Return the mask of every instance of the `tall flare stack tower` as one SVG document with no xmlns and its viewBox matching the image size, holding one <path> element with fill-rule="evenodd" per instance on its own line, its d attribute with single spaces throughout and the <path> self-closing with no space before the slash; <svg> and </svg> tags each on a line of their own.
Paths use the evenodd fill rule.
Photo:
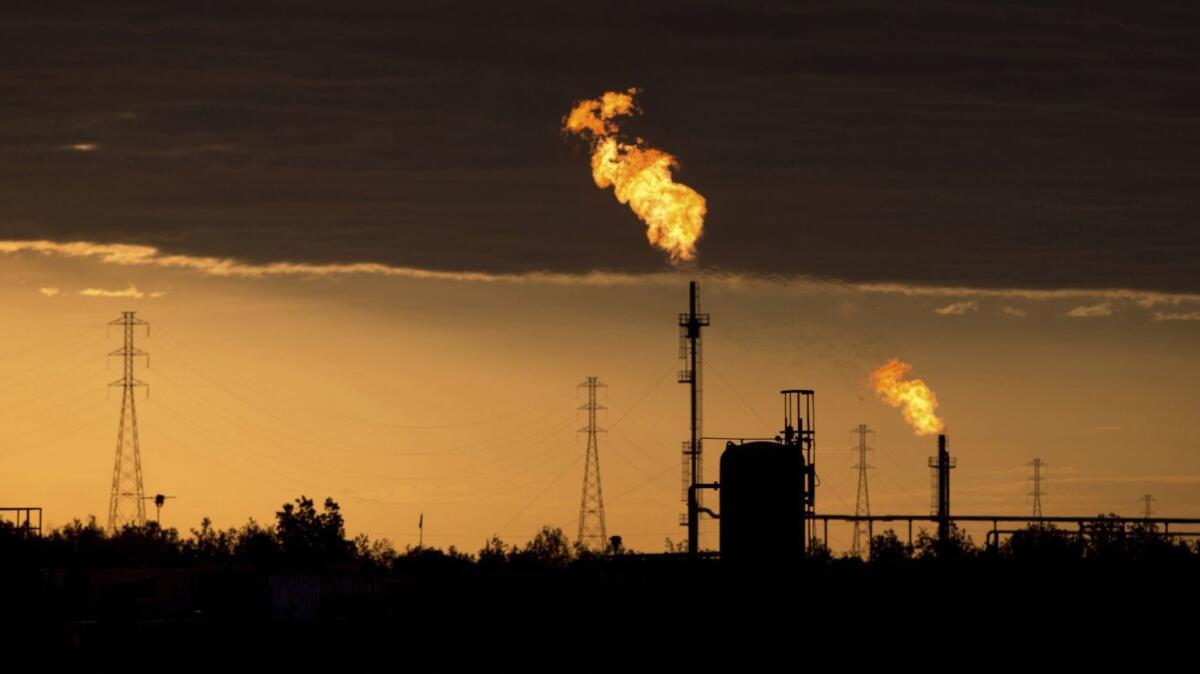
<svg viewBox="0 0 1200 674">
<path fill-rule="evenodd" d="M 692 281 L 689 286 L 689 312 L 679 315 L 680 337 L 679 351 L 681 363 L 677 381 L 689 385 L 690 401 L 690 438 L 682 444 L 682 500 L 687 508 L 690 487 L 703 482 L 702 429 L 702 385 L 701 330 L 710 324 L 709 314 L 700 313 L 698 282 Z M 697 509 L 694 515 L 690 515 L 687 509 L 681 517 L 681 524 L 687 526 L 689 554 L 693 556 L 699 551 L 699 520 L 701 511 Z M 702 490 L 695 490 L 696 506 L 701 507 Z"/>
</svg>

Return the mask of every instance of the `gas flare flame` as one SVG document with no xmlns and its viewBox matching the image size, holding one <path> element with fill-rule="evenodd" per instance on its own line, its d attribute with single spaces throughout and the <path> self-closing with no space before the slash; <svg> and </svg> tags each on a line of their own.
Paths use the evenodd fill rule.
<svg viewBox="0 0 1200 674">
<path fill-rule="evenodd" d="M 591 164 L 595 184 L 602 189 L 612 186 L 619 202 L 627 205 L 646 224 L 648 241 L 669 254 L 672 264 L 694 260 L 696 253 L 696 242 L 700 238 L 707 209 L 705 198 L 692 188 L 674 181 L 671 170 L 680 168 L 674 155 L 645 145 L 640 138 L 631 143 L 619 138 L 620 129 L 615 119 L 638 112 L 634 99 L 639 90 L 631 88 L 624 92 L 606 92 L 600 98 L 579 102 L 563 120 L 563 130 L 588 139 L 592 149 Z"/>
<path fill-rule="evenodd" d="M 935 414 L 939 403 L 934 392 L 923 380 L 906 378 L 912 366 L 895 357 L 871 373 L 870 385 L 883 400 L 893 407 L 901 407 L 905 419 L 913 428 L 917 435 L 922 436 L 938 433 L 944 430 L 945 422 Z"/>
</svg>

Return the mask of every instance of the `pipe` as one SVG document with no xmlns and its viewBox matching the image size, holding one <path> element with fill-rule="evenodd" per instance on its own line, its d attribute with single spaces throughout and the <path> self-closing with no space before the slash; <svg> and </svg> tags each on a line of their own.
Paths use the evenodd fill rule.
<svg viewBox="0 0 1200 674">
<path fill-rule="evenodd" d="M 707 508 L 700 507 L 696 497 L 696 490 L 701 489 L 707 489 L 720 490 L 720 482 L 714 482 L 712 483 L 694 483 L 688 486 L 688 506 L 689 534 L 692 534 L 693 526 L 698 534 L 698 517 L 700 512 L 705 512 L 715 519 L 719 519 L 719 515 Z M 694 539 L 689 541 L 689 558 L 695 559 L 699 557 L 698 542 Z"/>
</svg>

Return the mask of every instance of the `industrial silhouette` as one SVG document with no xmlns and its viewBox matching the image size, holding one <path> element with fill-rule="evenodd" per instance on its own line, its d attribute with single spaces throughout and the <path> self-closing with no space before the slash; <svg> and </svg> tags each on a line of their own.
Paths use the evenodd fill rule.
<svg viewBox="0 0 1200 674">
<path fill-rule="evenodd" d="M 875 433 L 864 424 L 860 424 L 853 431 L 858 437 L 857 447 L 851 449 L 857 453 L 857 463 L 853 467 L 858 473 L 858 484 L 855 505 L 855 517 L 870 516 L 870 504 L 867 471 L 871 466 L 867 462 L 866 456 L 868 451 L 874 451 L 867 443 L 868 434 Z M 870 519 L 864 521 L 856 519 L 854 522 L 850 552 L 852 556 L 860 557 L 866 554 L 869 547 L 869 542 L 873 535 Z"/>
<path fill-rule="evenodd" d="M 1033 498 L 1033 504 L 1032 517 L 1039 518 L 1043 516 L 1042 503 L 1042 496 L 1044 493 L 1042 489 L 1042 471 L 1046 465 L 1040 458 L 1034 458 L 1030 464 L 1033 468 L 1033 475 L 1031 479 L 1033 483 L 1033 491 L 1030 493 Z"/>
<path fill-rule="evenodd" d="M 597 412 L 605 408 L 597 403 L 597 390 L 603 386 L 597 377 L 589 377 L 579 387 L 587 389 L 588 402 L 579 408 L 587 412 L 588 424 L 581 431 L 587 433 L 587 445 L 579 519 L 577 542 L 584 547 L 597 552 L 603 552 L 609 544 L 605 521 L 599 458 L 598 435 L 604 432 L 597 424 Z"/>
<path fill-rule="evenodd" d="M 936 516 L 938 525 L 938 541 L 946 541 L 949 535 L 951 522 L 950 515 L 950 470 L 956 468 L 956 462 L 949 454 L 946 434 L 938 434 L 938 456 L 929 458 L 929 465 L 931 469 L 933 486 L 933 511 Z"/>
<path fill-rule="evenodd" d="M 143 477 L 137 420 L 135 388 L 147 388 L 146 384 L 135 377 L 134 368 L 135 357 L 146 357 L 148 364 L 148 354 L 135 346 L 135 328 L 144 327 L 149 335 L 149 323 L 136 317 L 136 312 L 126 310 L 121 318 L 111 321 L 108 325 L 121 327 L 123 337 L 123 346 L 108 355 L 122 357 L 122 377 L 109 384 L 113 387 L 121 387 L 122 397 L 109 505 L 107 529 L 112 533 L 129 524 L 142 525 L 146 522 Z"/>
<path fill-rule="evenodd" d="M 1108 516 L 1043 516 L 1042 504 L 1043 460 L 1033 459 L 1033 507 L 1030 517 L 1003 515 L 957 515 L 952 512 L 950 476 L 957 463 L 949 453 L 947 435 L 938 434 L 936 455 L 928 460 L 932 478 L 932 501 L 929 515 L 872 513 L 868 480 L 869 427 L 864 423 L 855 427 L 857 487 L 852 515 L 817 511 L 819 482 L 816 469 L 815 392 L 806 388 L 782 390 L 785 412 L 782 430 L 774 438 L 729 438 L 720 460 L 720 480 L 707 482 L 703 478 L 703 380 L 702 331 L 711 324 L 710 315 L 700 311 L 700 285 L 689 282 L 687 311 L 678 315 L 680 364 L 677 381 L 688 385 L 689 439 L 682 444 L 682 482 L 685 511 L 680 519 L 688 533 L 686 549 L 692 560 L 701 557 L 699 523 L 704 516 L 719 521 L 720 543 L 716 554 L 727 560 L 792 559 L 828 554 L 830 522 L 846 522 L 851 528 L 848 553 L 853 557 L 872 559 L 876 522 L 907 522 L 907 546 L 915 546 L 914 523 L 928 522 L 937 525 L 935 541 L 949 544 L 963 535 L 960 523 L 989 522 L 992 526 L 986 537 L 990 548 L 1017 530 L 1001 527 L 1001 522 L 1043 526 L 1074 522 L 1081 538 L 1100 527 L 1128 529 L 1134 521 Z M 135 344 L 136 330 L 150 325 L 128 310 L 110 324 L 122 329 L 123 345 L 109 355 L 122 357 L 122 377 L 110 384 L 123 391 L 106 532 L 113 536 L 127 526 L 145 526 L 145 501 L 155 502 L 155 524 L 161 524 L 161 510 L 169 496 L 144 494 L 135 391 L 147 385 L 135 376 L 136 359 L 149 356 Z M 598 401 L 599 377 L 589 377 L 578 387 L 587 391 L 587 402 L 578 408 L 587 413 L 585 459 L 575 544 L 596 554 L 620 552 L 606 520 L 600 466 L 598 413 L 605 408 Z M 1164 536 L 1185 537 L 1195 535 L 1187 531 L 1165 531 L 1173 524 L 1195 524 L 1200 520 L 1153 517 L 1152 496 L 1146 495 L 1141 523 L 1164 527 Z M 704 491 L 720 491 L 720 511 L 705 506 Z M 424 513 L 419 517 L 419 547 L 424 547 Z M 30 507 L 20 511 L 27 514 L 41 509 Z M 26 527 L 40 530 L 40 522 Z"/>
<path fill-rule="evenodd" d="M 679 346 L 680 366 L 677 382 L 689 385 L 690 437 L 682 446 L 682 466 L 683 472 L 681 500 L 688 506 L 681 518 L 681 524 L 687 527 L 687 542 L 689 551 L 693 556 L 698 552 L 700 544 L 699 516 L 703 502 L 702 495 L 697 486 L 703 482 L 702 383 L 702 347 L 701 330 L 710 324 L 709 314 L 700 313 L 699 287 L 697 282 L 693 281 L 689 284 L 689 312 L 679 314 L 680 340 Z"/>
<path fill-rule="evenodd" d="M 575 546 L 559 527 L 544 527 L 524 545 L 510 545 L 494 536 L 476 554 L 424 547 L 424 513 L 418 518 L 418 546 L 401 551 L 362 535 L 349 541 L 338 503 L 327 497 L 322 511 L 305 495 L 281 506 L 273 523 L 217 531 L 206 518 L 187 536 L 161 525 L 161 508 L 172 495 L 143 496 L 134 391 L 145 385 L 136 378 L 134 330 L 148 325 L 128 311 L 116 322 L 124 332 L 123 360 L 122 413 L 107 526 L 77 521 L 43 533 L 40 507 L 0 508 L 0 557 L 18 582 L 3 595 L 13 615 L 34 616 L 32 643 L 67 644 L 84 651 L 101 648 L 111 626 L 134 626 L 157 647 L 194 647 L 213 638 L 250 645 L 262 631 L 247 626 L 273 626 L 270 636 L 306 653 L 316 642 L 340 649 L 360 639 L 384 639 L 363 626 L 376 626 L 383 635 L 405 634 L 421 643 L 442 634 L 440 624 L 464 625 L 463 616 L 488 616 L 455 632 L 515 639 L 530 631 L 569 640 L 581 625 L 546 609 L 567 596 L 604 596 L 585 617 L 586 626 L 612 625 L 679 638 L 695 634 L 688 621 L 662 621 L 652 609 L 662 599 L 691 613 L 709 611 L 724 633 L 760 638 L 763 625 L 751 619 L 780 602 L 822 607 L 842 625 L 874 597 L 900 587 L 926 587 L 921 600 L 899 612 L 876 600 L 871 607 L 900 624 L 940 620 L 961 595 L 1013 592 L 1028 586 L 1031 575 L 1058 574 L 1074 601 L 1085 608 L 1104 597 L 1106 611 L 1081 609 L 1076 620 L 1098 619 L 1116 609 L 1144 609 L 1152 593 L 1125 593 L 1115 600 L 1106 589 L 1154 567 L 1155 577 L 1184 589 L 1200 560 L 1200 518 L 1155 517 L 1150 494 L 1143 498 L 1143 517 L 1042 515 L 1042 461 L 1034 458 L 1033 515 L 955 514 L 951 508 L 951 471 L 957 467 L 945 434 L 937 435 L 937 455 L 928 460 L 933 486 L 932 508 L 924 514 L 873 513 L 867 481 L 870 427 L 855 427 L 858 487 L 853 515 L 818 510 L 815 390 L 784 388 L 782 429 L 772 438 L 726 438 L 717 481 L 703 481 L 700 330 L 710 322 L 699 310 L 699 285 L 689 285 L 688 312 L 680 315 L 682 368 L 678 380 L 689 385 L 689 439 L 683 447 L 687 548 L 652 554 L 630 550 L 607 527 L 600 473 L 599 377 L 584 380 L 587 445 Z M 853 528 L 849 554 L 836 559 L 829 548 L 830 521 Z M 702 516 L 719 523 L 719 548 L 703 551 L 697 533 Z M 971 627 L 991 628 L 1014 617 L 1002 608 L 972 615 Z M 961 527 L 991 525 L 979 547 Z M 719 495 L 716 511 L 701 496 L 710 489 Z M 146 500 L 156 503 L 156 520 L 145 519 Z M 907 523 L 907 539 L 892 528 Z"/>
</svg>

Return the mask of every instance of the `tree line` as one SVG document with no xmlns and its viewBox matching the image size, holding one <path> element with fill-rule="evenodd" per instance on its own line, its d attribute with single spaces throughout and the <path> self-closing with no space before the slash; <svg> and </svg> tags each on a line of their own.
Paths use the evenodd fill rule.
<svg viewBox="0 0 1200 674">
<path fill-rule="evenodd" d="M 0 522 L 0 566 L 34 568 L 209 567 L 277 571 L 334 570 L 399 573 L 409 575 L 562 570 L 617 556 L 630 557 L 637 554 L 621 548 L 601 554 L 572 543 L 560 528 L 545 526 L 524 545 L 508 544 L 494 535 L 474 554 L 454 548 L 408 547 L 399 552 L 387 539 L 371 540 L 366 534 L 347 539 L 344 519 L 336 501 L 327 497 L 319 510 L 313 500 L 302 495 L 276 512 L 274 523 L 261 524 L 252 519 L 239 528 L 217 529 L 208 518 L 184 535 L 174 528 L 162 528 L 152 521 L 140 526 L 127 526 L 109 535 L 94 519 L 77 520 L 36 537 L 9 522 Z M 866 563 L 881 565 L 939 560 L 1001 560 L 1042 563 L 1099 561 L 1158 562 L 1200 560 L 1200 542 L 1167 536 L 1151 522 L 1122 523 L 1115 516 L 1101 517 L 1082 532 L 1035 524 L 1012 534 L 998 545 L 978 546 L 962 529 L 952 526 L 945 541 L 922 529 L 911 545 L 890 529 L 872 537 L 867 560 L 835 555 L 821 540 L 813 544 L 809 558 L 818 563 Z M 678 554 L 687 544 L 666 541 L 666 552 Z M 775 541 L 763 541 L 764 554 L 769 555 Z"/>
</svg>

